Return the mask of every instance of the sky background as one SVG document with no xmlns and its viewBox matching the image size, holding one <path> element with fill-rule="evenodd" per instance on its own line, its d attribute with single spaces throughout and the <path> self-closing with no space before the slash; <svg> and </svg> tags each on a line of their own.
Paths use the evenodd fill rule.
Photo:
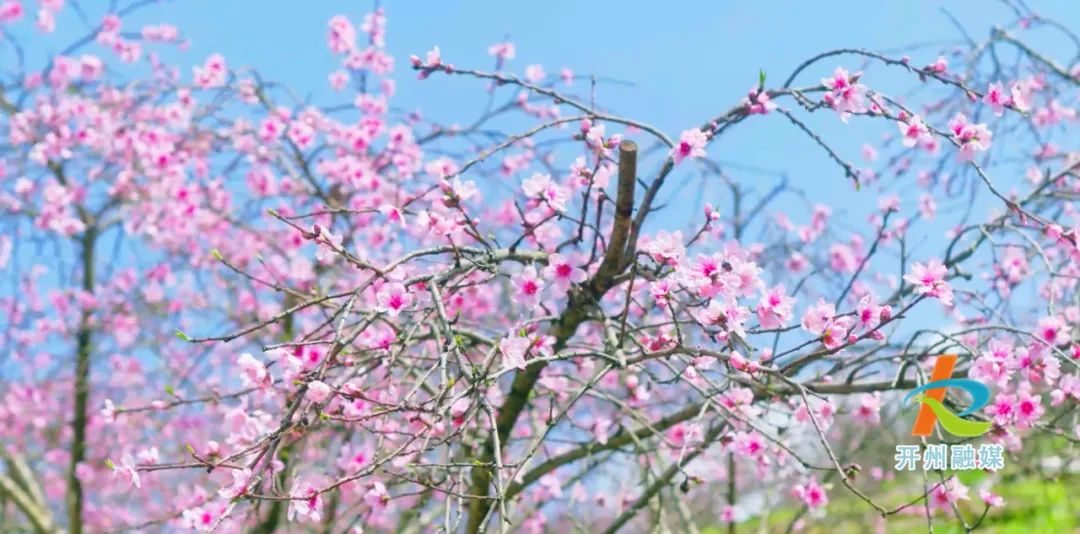
<svg viewBox="0 0 1080 534">
<path fill-rule="evenodd" d="M 626 82 L 600 84 L 596 100 L 609 111 L 653 124 L 673 137 L 736 104 L 756 82 L 760 68 L 768 72 L 767 86 L 778 86 L 806 58 L 830 49 L 851 46 L 886 52 L 919 43 L 926 45 L 907 51 L 916 66 L 931 63 L 942 49 L 961 42 L 964 31 L 981 41 L 995 24 L 1013 18 L 1006 5 L 988 0 L 879 2 L 667 2 L 625 1 L 618 4 L 559 0 L 532 3 L 493 1 L 461 2 L 386 2 L 388 51 L 396 58 L 397 95 L 391 105 L 408 110 L 422 110 L 427 118 L 446 123 L 471 121 L 487 102 L 484 81 L 439 75 L 420 82 L 408 66 L 409 54 L 421 55 L 438 44 L 445 60 L 461 67 L 492 68 L 487 46 L 508 38 L 517 46 L 517 56 L 506 69 L 520 75 L 529 64 L 540 64 L 552 75 L 567 67 L 577 73 Z M 335 94 L 326 78 L 341 60 L 326 48 L 327 20 L 335 14 L 345 14 L 358 24 L 374 5 L 372 1 L 317 0 L 178 0 L 145 9 L 125 21 L 125 31 L 152 23 L 176 23 L 191 46 L 184 52 L 153 46 L 190 81 L 191 69 L 213 53 L 223 53 L 232 69 L 253 67 L 267 80 L 280 81 L 318 105 L 352 102 L 352 94 Z M 841 171 L 812 141 L 777 114 L 745 121 L 708 146 L 709 157 L 721 161 L 740 183 L 766 191 L 782 174 L 805 193 L 809 203 L 829 203 L 837 216 L 858 226 L 877 205 L 878 188 L 855 192 Z M 847 159 L 861 165 L 861 145 L 896 131 L 890 124 L 856 119 L 843 125 L 831 111 L 805 119 Z M 54 35 L 26 34 L 19 37 L 30 51 L 30 62 L 41 61 L 86 33 L 86 26 L 67 9 Z M 1074 29 L 1080 28 L 1080 1 L 1032 2 L 1042 14 Z M 873 88 L 912 87 L 909 75 L 875 66 L 862 81 Z M 803 74 L 796 86 L 814 84 L 839 64 L 857 71 L 863 64 L 855 58 L 827 59 Z M 1061 37 L 1034 37 L 1033 44 L 1068 64 L 1076 48 Z M 939 252 L 945 227 L 930 224 L 916 229 L 932 237 L 914 248 L 914 260 Z M 666 187 L 666 193 L 690 201 L 711 200 L 720 187 L 715 182 L 704 187 Z M 790 196 L 778 204 L 798 225 L 807 223 L 807 202 Z M 92 22 L 100 21 L 105 1 L 80 2 Z M 975 211 L 996 206 L 983 193 Z M 905 213 L 913 212 L 916 195 L 906 195 Z M 680 168 L 672 186 L 688 177 L 689 171 Z M 573 156 L 556 161 L 556 168 L 567 169 Z M 529 121 L 508 129 L 512 134 L 536 123 Z M 587 88 L 582 80 L 570 91 L 581 95 Z M 86 49 L 111 56 L 98 45 Z M 644 165 L 641 172 L 654 173 L 655 166 Z M 1020 175 L 1000 176 L 1006 184 Z M 941 212 L 949 209 L 948 201 L 939 201 Z M 505 88 L 504 99 L 517 91 Z"/>
<path fill-rule="evenodd" d="M 779 85 L 800 62 L 819 52 L 845 46 L 887 51 L 917 43 L 930 43 L 931 47 L 911 52 L 912 62 L 921 65 L 934 61 L 943 43 L 963 37 L 942 6 L 976 39 L 984 38 L 994 24 L 1012 19 L 1006 5 L 988 0 L 880 2 L 745 2 L 723 1 L 669 2 L 626 1 L 619 4 L 558 0 L 532 3 L 496 1 L 450 2 L 386 2 L 388 50 L 397 58 L 398 95 L 392 103 L 402 109 L 421 109 L 426 117 L 445 123 L 471 120 L 486 102 L 482 81 L 440 75 L 420 82 L 408 68 L 407 57 L 440 46 L 444 59 L 457 65 L 485 69 L 493 67 L 486 47 L 507 37 L 517 45 L 517 56 L 507 68 L 520 75 L 528 64 L 541 64 L 549 74 L 569 66 L 576 74 L 591 74 L 632 84 L 600 84 L 596 99 L 610 110 L 658 126 L 672 137 L 735 104 L 756 81 L 760 68 L 768 71 L 770 85 Z M 174 58 L 181 65 L 199 64 L 209 53 L 222 52 L 233 67 L 252 66 L 268 79 L 286 81 L 296 92 L 320 103 L 340 101 L 325 81 L 339 60 L 325 48 L 326 21 L 340 12 L 357 21 L 374 6 L 371 1 L 191 0 L 171 2 L 148 11 L 139 21 L 177 23 L 192 44 L 185 57 Z M 810 201 L 828 200 L 838 212 L 877 202 L 856 195 L 838 168 L 803 134 L 776 115 L 745 123 L 710 146 L 708 155 L 721 161 L 788 173 L 795 184 L 811 192 Z M 859 162 L 861 143 L 895 131 L 880 122 L 843 125 L 831 113 L 818 113 L 809 119 L 850 161 Z M 1080 2 L 1061 0 L 1037 3 L 1040 12 L 1072 28 L 1080 28 Z M 842 63 L 853 70 L 861 64 L 851 57 L 824 61 L 800 79 L 810 85 Z M 877 67 L 864 83 L 885 88 L 905 75 Z M 1067 59 L 1074 49 L 1061 38 L 1039 43 Z M 738 179 L 766 181 L 766 189 L 776 177 L 735 174 Z M 577 82 L 574 92 L 585 91 L 585 82 Z"/>
<path fill-rule="evenodd" d="M 465 67 L 489 69 L 493 66 L 486 47 L 507 37 L 517 45 L 517 57 L 506 67 L 520 76 L 528 64 L 541 64 L 550 75 L 562 68 L 628 83 L 600 83 L 596 100 L 608 110 L 658 126 L 671 137 L 736 104 L 757 81 L 759 69 L 767 70 L 770 86 L 779 86 L 796 65 L 814 54 L 839 47 L 857 47 L 887 52 L 920 42 L 929 46 L 909 52 L 913 63 L 923 65 L 933 61 L 946 42 L 957 42 L 963 36 L 949 14 L 976 40 L 984 38 L 994 24 L 1012 19 L 1005 4 L 988 0 L 879 2 L 754 2 L 710 1 L 658 3 L 632 0 L 618 3 L 555 0 L 535 3 L 495 1 L 448 2 L 386 2 L 388 51 L 397 59 L 398 94 L 391 105 L 408 110 L 422 110 L 426 117 L 445 123 L 469 121 L 479 114 L 486 100 L 485 83 L 460 77 L 437 76 L 420 82 L 408 66 L 408 57 L 440 46 L 444 60 Z M 130 31 L 144 24 L 168 22 L 178 25 L 191 45 L 185 53 L 153 46 L 189 80 L 192 67 L 214 52 L 224 54 L 231 68 L 254 67 L 268 80 L 281 81 L 319 105 L 352 101 L 330 89 L 326 75 L 338 67 L 340 58 L 328 52 L 325 39 L 328 18 L 345 13 L 358 24 L 375 3 L 371 1 L 327 0 L 174 0 L 142 10 L 124 25 Z M 839 212 L 868 202 L 856 195 L 840 171 L 812 141 L 777 115 L 745 122 L 709 146 L 709 156 L 722 162 L 787 173 L 795 184 L 813 193 L 810 200 L 828 199 Z M 860 162 L 860 145 L 894 131 L 878 121 L 856 121 L 846 126 L 829 113 L 816 113 L 807 120 L 850 161 Z M 35 53 L 55 53 L 87 31 L 68 9 L 54 36 L 25 35 Z M 1080 28 L 1080 1 L 1056 0 L 1032 3 L 1043 14 L 1071 28 Z M 810 85 L 840 64 L 856 71 L 862 64 L 852 57 L 823 61 L 799 80 Z M 869 86 L 893 89 L 892 82 L 909 82 L 905 74 L 876 67 L 863 81 Z M 1034 41 L 1066 62 L 1076 49 L 1061 37 Z M 80 3 L 94 23 L 104 12 L 104 0 Z M 736 179 L 771 181 L 767 175 L 740 176 Z M 583 95 L 587 83 L 580 81 L 571 91 Z M 92 44 L 89 49 L 111 55 Z"/>
</svg>

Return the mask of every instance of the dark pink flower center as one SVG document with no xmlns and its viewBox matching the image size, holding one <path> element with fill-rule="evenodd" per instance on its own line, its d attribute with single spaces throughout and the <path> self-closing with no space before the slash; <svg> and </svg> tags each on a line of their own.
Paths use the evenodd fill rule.
<svg viewBox="0 0 1080 534">
<path fill-rule="evenodd" d="M 529 280 L 524 282 L 522 288 L 523 292 L 527 295 L 533 295 L 537 293 L 539 288 L 535 281 Z"/>
<path fill-rule="evenodd" d="M 1036 411 L 1034 403 L 1030 401 L 1022 401 L 1019 406 L 1020 413 L 1026 416 L 1030 416 Z"/>
</svg>

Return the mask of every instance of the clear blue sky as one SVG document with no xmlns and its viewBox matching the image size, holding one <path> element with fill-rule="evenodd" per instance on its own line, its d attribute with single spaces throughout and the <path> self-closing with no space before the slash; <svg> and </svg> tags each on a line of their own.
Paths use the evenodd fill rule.
<svg viewBox="0 0 1080 534">
<path fill-rule="evenodd" d="M 874 2 L 757 2 L 729 1 L 655 2 L 633 0 L 616 3 L 555 0 L 534 3 L 488 0 L 464 2 L 384 2 L 388 15 L 388 48 L 397 59 L 398 96 L 392 104 L 403 109 L 422 109 L 427 117 L 448 123 L 473 119 L 485 101 L 482 82 L 439 76 L 420 82 L 408 68 L 408 57 L 439 45 L 445 59 L 461 66 L 490 68 L 487 46 L 508 36 L 517 44 L 517 57 L 508 67 L 520 74 L 528 64 L 541 63 L 550 74 L 568 66 L 579 74 L 591 74 L 630 82 L 634 85 L 601 85 L 597 99 L 610 110 L 659 126 L 673 136 L 737 102 L 756 81 L 759 68 L 767 70 L 771 84 L 779 84 L 796 65 L 813 54 L 838 47 L 861 47 L 881 51 L 917 43 L 955 41 L 962 36 L 942 10 L 945 6 L 976 40 L 985 37 L 992 25 L 1012 18 L 1004 4 L 989 0 Z M 190 67 L 216 51 L 226 56 L 231 67 L 253 66 L 269 80 L 281 81 L 320 104 L 343 101 L 328 88 L 327 74 L 339 64 L 325 45 L 326 22 L 333 14 L 347 14 L 356 22 L 375 5 L 369 0 L 176 0 L 141 11 L 125 29 L 148 23 L 170 22 L 179 25 L 192 46 L 185 54 L 163 54 L 190 78 Z M 709 147 L 711 158 L 789 172 L 796 183 L 823 196 L 812 200 L 832 200 L 842 211 L 852 191 L 837 169 L 811 141 L 777 116 L 748 122 Z M 819 113 L 809 120 L 852 161 L 858 162 L 862 142 L 877 139 L 885 130 L 880 123 L 843 125 L 831 114 Z M 60 22 L 56 36 L 33 36 L 30 48 L 53 53 L 85 30 L 70 14 Z M 1072 28 L 1080 28 L 1080 2 L 1073 0 L 1034 2 L 1044 14 Z M 836 65 L 860 66 L 854 58 L 839 58 L 805 74 L 802 80 L 810 84 Z M 898 74 L 877 68 L 864 83 L 888 89 Z M 1038 43 L 1068 60 L 1074 49 L 1062 39 Z M 913 62 L 924 64 L 933 60 L 939 45 L 911 53 Z M 82 2 L 95 22 L 103 2 Z"/>
<path fill-rule="evenodd" d="M 765 2 L 721 1 L 671 2 L 626 1 L 617 3 L 561 0 L 528 3 L 489 0 L 465 2 L 385 2 L 388 15 L 388 48 L 399 60 L 397 107 L 422 109 L 428 117 L 442 121 L 465 121 L 475 116 L 484 99 L 481 82 L 440 76 L 421 82 L 407 69 L 408 54 L 421 54 L 439 44 L 445 58 L 457 65 L 490 68 L 486 47 L 508 35 L 517 44 L 517 57 L 509 67 L 520 74 L 527 64 L 540 63 L 550 74 L 565 66 L 580 74 L 592 74 L 632 82 L 634 86 L 601 86 L 598 99 L 610 109 L 659 126 L 673 135 L 734 104 L 756 80 L 758 69 L 765 68 L 777 84 L 802 60 L 822 50 L 853 46 L 882 51 L 916 43 L 960 39 L 959 31 L 942 11 L 944 5 L 977 40 L 987 35 L 991 25 L 1011 18 L 1004 4 L 988 0 L 876 2 Z M 311 94 L 318 103 L 334 98 L 326 83 L 327 74 L 338 62 L 325 46 L 326 20 L 335 13 L 345 13 L 357 20 L 374 5 L 369 1 L 325 0 L 188 0 L 153 8 L 141 21 L 178 23 L 193 43 L 182 64 L 195 64 L 213 52 L 223 53 L 233 66 L 255 66 L 267 79 L 286 81 L 301 94 Z M 793 172 L 792 179 L 822 195 L 817 201 L 851 197 L 850 186 L 816 146 L 778 117 L 742 125 L 710 147 L 710 155 L 721 160 Z M 830 113 L 811 118 L 852 161 L 859 161 L 859 146 L 885 131 L 881 124 L 848 126 L 841 125 Z M 1073 28 L 1080 28 L 1080 1 L 1058 0 L 1037 3 L 1043 13 Z M 937 46 L 911 55 L 922 65 L 935 59 Z M 878 68 L 867 84 L 889 83 L 888 73 Z M 1063 40 L 1045 43 L 1052 49 L 1073 52 Z M 803 80 L 813 82 L 825 72 L 811 71 Z M 844 59 L 845 64 L 857 68 L 855 59 Z M 826 61 L 823 70 L 839 64 Z"/>
<path fill-rule="evenodd" d="M 528 64 L 541 63 L 550 74 L 565 66 L 577 72 L 628 81 L 634 85 L 601 85 L 597 98 L 607 109 L 657 125 L 673 136 L 736 103 L 755 82 L 759 68 L 769 72 L 769 85 L 778 85 L 797 64 L 815 53 L 839 47 L 860 47 L 882 51 L 916 43 L 939 43 L 910 53 L 915 64 L 932 62 L 942 41 L 957 41 L 962 35 L 941 9 L 946 7 L 975 39 L 984 38 L 993 24 L 1012 18 L 1004 4 L 987 0 L 876 2 L 772 2 L 720 1 L 674 2 L 623 1 L 618 3 L 557 0 L 531 3 L 491 0 L 464 2 L 387 2 L 389 51 L 397 58 L 398 95 L 393 105 L 407 109 L 422 109 L 428 117 L 444 122 L 467 121 L 476 116 L 485 99 L 482 82 L 456 77 L 437 76 L 419 82 L 408 68 L 408 57 L 439 45 L 445 59 L 463 67 L 491 68 L 487 47 L 507 36 L 517 45 L 517 57 L 508 68 L 520 74 Z M 373 7 L 372 1 L 322 0 L 179 0 L 146 9 L 129 21 L 126 30 L 148 23 L 176 23 L 192 44 L 187 52 L 164 54 L 190 80 L 191 67 L 217 51 L 227 57 L 231 68 L 254 66 L 267 80 L 282 81 L 321 105 L 352 100 L 329 90 L 326 76 L 340 61 L 326 49 L 326 22 L 333 14 L 344 13 L 357 22 Z M 711 158 L 790 173 L 793 184 L 808 192 L 809 201 L 830 203 L 836 213 L 857 224 L 876 206 L 877 191 L 854 192 L 839 170 L 806 136 L 775 115 L 744 122 L 709 147 Z M 844 126 L 832 113 L 819 113 L 808 120 L 851 161 L 860 162 L 860 145 L 893 130 L 881 124 L 855 120 Z M 25 36 L 31 50 L 54 54 L 85 30 L 70 14 L 61 20 L 56 36 Z M 1080 1 L 1056 0 L 1037 3 L 1041 12 L 1073 29 L 1080 28 Z M 861 64 L 852 58 L 827 61 L 804 75 L 803 81 L 810 84 L 839 64 L 855 69 Z M 1036 43 L 1066 63 L 1076 51 L 1065 40 L 1051 39 Z M 863 82 L 889 90 L 900 75 L 876 67 Z M 743 184 L 761 180 L 761 190 L 769 186 L 773 177 L 733 173 Z M 101 15 L 104 1 L 82 2 L 93 20 Z M 805 214 L 793 213 L 796 223 L 806 223 Z M 800 203 L 788 198 L 788 207 L 798 211 Z M 940 235 L 944 228 L 918 228 Z"/>
</svg>

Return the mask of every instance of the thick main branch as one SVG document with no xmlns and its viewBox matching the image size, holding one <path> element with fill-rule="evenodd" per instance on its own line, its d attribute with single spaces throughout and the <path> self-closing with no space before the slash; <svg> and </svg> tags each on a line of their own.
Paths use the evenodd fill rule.
<svg viewBox="0 0 1080 534">
<path fill-rule="evenodd" d="M 88 310 L 84 310 L 76 336 L 76 358 L 74 382 L 71 457 L 67 475 L 67 485 L 66 502 L 70 532 L 74 534 L 82 534 L 83 489 L 78 476 L 78 465 L 86 459 L 86 430 L 88 422 L 88 402 L 90 391 L 90 359 L 92 348 L 92 328 Z M 88 294 L 93 292 L 95 283 L 94 258 L 94 251 L 97 235 L 97 228 L 90 222 L 81 239 L 82 288 Z"/>
<path fill-rule="evenodd" d="M 593 278 L 585 283 L 582 291 L 572 292 L 566 308 L 548 333 L 556 340 L 553 349 L 557 352 L 563 349 L 567 341 L 575 334 L 578 327 L 586 319 L 588 310 L 597 303 L 612 285 L 615 277 L 625 266 L 624 256 L 631 227 L 636 179 L 637 147 L 633 141 L 625 140 L 619 146 L 619 176 L 616 195 L 616 210 L 614 224 L 602 262 Z M 533 388 L 540 378 L 547 362 L 535 362 L 516 374 L 509 393 L 499 410 L 496 422 L 499 442 L 506 444 L 519 417 L 525 408 Z M 494 462 L 494 436 L 484 443 L 479 460 L 482 465 L 473 469 L 472 483 L 469 494 L 479 496 L 471 502 L 467 533 L 476 533 L 482 530 L 493 502 L 487 498 L 492 474 L 489 466 Z"/>
</svg>

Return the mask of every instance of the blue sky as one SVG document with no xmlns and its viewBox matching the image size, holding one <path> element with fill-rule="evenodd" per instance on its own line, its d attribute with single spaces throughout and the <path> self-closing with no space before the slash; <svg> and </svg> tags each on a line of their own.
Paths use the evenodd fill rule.
<svg viewBox="0 0 1080 534">
<path fill-rule="evenodd" d="M 986 36 L 992 25 L 1011 17 L 1002 3 L 979 0 L 940 2 L 736 2 L 708 1 L 668 3 L 629 1 L 617 4 L 558 0 L 534 3 L 496 1 L 454 2 L 388 2 L 388 48 L 398 59 L 399 94 L 394 103 L 405 109 L 422 109 L 427 117 L 442 121 L 467 121 L 478 113 L 484 100 L 482 82 L 438 76 L 420 83 L 407 68 L 407 57 L 440 45 L 445 58 L 457 65 L 490 68 L 487 46 L 508 36 L 517 44 L 517 57 L 508 67 L 520 74 L 528 64 L 541 63 L 550 74 L 565 66 L 580 74 L 591 74 L 629 82 L 634 85 L 602 84 L 597 99 L 609 109 L 659 126 L 673 136 L 737 102 L 756 81 L 759 69 L 765 68 L 776 85 L 802 60 L 822 50 L 852 46 L 884 51 L 916 43 L 937 43 L 962 37 L 941 8 L 945 6 L 976 40 Z M 223 53 L 233 66 L 253 66 L 269 79 L 286 81 L 299 93 L 312 95 L 317 103 L 334 99 L 325 77 L 338 63 L 325 47 L 326 20 L 335 13 L 346 13 L 356 20 L 373 6 L 367 1 L 193 0 L 167 3 L 143 19 L 148 22 L 172 21 L 180 25 L 193 44 L 181 64 L 194 64 L 213 52 Z M 837 199 L 856 199 L 838 170 L 810 140 L 778 117 L 744 124 L 711 146 L 709 155 L 723 161 L 795 173 L 792 179 L 844 207 Z M 811 119 L 852 160 L 858 161 L 860 144 L 885 132 L 881 124 L 844 126 L 827 113 Z M 1080 27 L 1080 3 L 1060 0 L 1038 3 L 1043 13 L 1071 27 Z M 922 65 L 935 59 L 940 45 L 912 52 L 913 61 Z M 803 79 L 810 84 L 840 63 L 826 62 Z M 877 68 L 867 84 L 890 82 L 889 73 Z M 1048 40 L 1050 50 L 1069 50 L 1066 42 Z M 857 67 L 855 60 L 843 60 L 845 65 Z"/>
<path fill-rule="evenodd" d="M 494 1 L 464 2 L 387 2 L 389 51 L 397 58 L 398 95 L 392 104 L 403 109 L 422 109 L 427 117 L 443 122 L 467 121 L 477 116 L 486 99 L 483 82 L 439 75 L 420 82 L 408 68 L 408 54 L 421 55 L 435 45 L 441 46 L 444 59 L 461 66 L 491 68 L 487 46 L 508 37 L 517 45 L 517 56 L 507 68 L 520 74 L 528 64 L 542 64 L 550 74 L 564 68 L 630 83 L 600 85 L 597 101 L 614 112 L 654 124 L 673 136 L 734 105 L 756 81 L 759 69 L 766 69 L 771 87 L 780 84 L 797 64 L 818 52 L 845 46 L 887 51 L 918 42 L 929 45 L 909 52 L 915 64 L 931 63 L 946 42 L 959 43 L 960 31 L 942 9 L 943 5 L 973 38 L 982 39 L 994 24 L 1012 18 L 1004 4 L 987 0 L 882 2 L 669 2 L 625 1 L 617 4 L 560 0 L 533 3 Z M 254 67 L 268 80 L 281 81 L 320 105 L 352 100 L 351 96 L 335 95 L 328 86 L 327 77 L 340 60 L 326 49 L 326 22 L 333 14 L 346 14 L 357 22 L 374 6 L 370 1 L 318 0 L 178 0 L 145 9 L 127 23 L 127 30 L 148 23 L 176 23 L 192 44 L 187 52 L 163 54 L 190 80 L 191 67 L 215 52 L 227 57 L 231 68 Z M 812 202 L 829 203 L 837 214 L 858 224 L 877 204 L 877 191 L 854 192 L 840 171 L 811 140 L 775 114 L 742 123 L 709 146 L 709 156 L 723 162 L 787 173 Z M 818 113 L 807 120 L 847 158 L 859 163 L 861 144 L 893 130 L 889 125 L 856 120 L 845 126 L 831 113 Z M 45 54 L 54 53 L 85 32 L 85 27 L 68 13 L 53 36 L 25 35 L 27 47 Z M 1037 3 L 1042 13 L 1072 28 L 1080 28 L 1080 1 L 1056 0 Z M 891 89 L 894 82 L 913 85 L 898 73 L 875 67 L 863 81 L 872 87 Z M 804 84 L 812 84 L 840 64 L 856 70 L 861 63 L 851 58 L 825 61 L 802 77 Z M 1075 51 L 1064 39 L 1037 39 L 1035 43 L 1066 63 Z M 731 169 L 734 178 L 763 190 L 774 184 L 775 176 Z M 806 223 L 802 201 L 788 197 L 779 207 L 791 209 L 795 223 Z M 92 20 L 99 20 L 104 2 L 83 2 Z M 670 188 L 668 194 L 697 197 L 698 188 Z M 919 228 L 940 236 L 944 228 Z M 566 168 L 573 158 L 564 158 L 556 167 Z M 910 199 L 905 212 L 915 209 Z"/>
<path fill-rule="evenodd" d="M 423 110 L 426 116 L 446 123 L 474 119 L 486 99 L 481 81 L 439 76 L 420 82 L 408 68 L 407 57 L 440 45 L 445 59 L 461 66 L 490 68 L 487 46 L 508 36 L 517 44 L 517 57 L 508 68 L 520 74 L 528 64 L 542 64 L 550 74 L 568 66 L 575 72 L 626 81 L 632 84 L 601 84 L 597 100 L 612 111 L 656 125 L 673 136 L 736 103 L 755 82 L 760 68 L 768 71 L 770 85 L 778 85 L 797 64 L 815 53 L 839 47 L 860 47 L 884 52 L 915 43 L 936 44 L 911 53 L 913 63 L 929 64 L 945 41 L 957 41 L 962 35 L 943 10 L 943 5 L 976 40 L 986 36 L 992 25 L 1011 18 L 1005 4 L 986 0 L 882 2 L 756 2 L 708 1 L 660 3 L 634 0 L 617 4 L 563 0 L 527 4 L 492 0 L 467 2 L 387 2 L 389 51 L 397 57 L 398 108 Z M 230 67 L 254 67 L 268 80 L 281 81 L 320 104 L 349 100 L 329 90 L 327 76 L 339 63 L 325 45 L 326 21 L 339 12 L 357 21 L 375 5 L 370 1 L 322 0 L 177 0 L 142 10 L 126 27 L 163 22 L 177 23 L 192 44 L 185 54 L 163 54 L 190 78 L 190 68 L 215 51 L 228 57 Z M 829 199 L 842 211 L 853 193 L 839 171 L 811 141 L 779 117 L 745 122 L 710 146 L 710 156 L 721 161 L 791 173 L 792 181 Z M 887 131 L 881 123 L 844 125 L 827 113 L 817 113 L 809 121 L 850 160 L 858 162 L 861 144 Z M 69 13 L 52 37 L 33 36 L 30 48 L 55 53 L 85 30 Z M 1080 1 L 1055 0 L 1037 3 L 1042 13 L 1072 28 L 1080 27 Z M 801 79 L 813 83 L 837 65 L 859 68 L 856 59 L 826 60 Z M 872 87 L 891 89 L 889 83 L 902 81 L 899 74 L 877 68 L 863 81 Z M 1062 39 L 1037 43 L 1065 58 L 1074 50 Z M 83 3 L 93 21 L 103 12 L 98 2 Z M 747 176 L 752 180 L 772 180 L 762 176 Z"/>
</svg>

